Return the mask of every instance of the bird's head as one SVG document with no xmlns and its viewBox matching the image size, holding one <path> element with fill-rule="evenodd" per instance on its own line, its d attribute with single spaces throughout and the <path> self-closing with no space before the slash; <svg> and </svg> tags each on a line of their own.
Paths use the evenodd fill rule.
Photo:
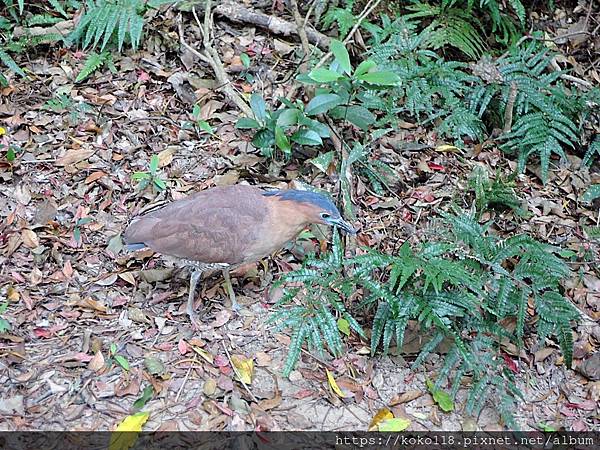
<svg viewBox="0 0 600 450">
<path fill-rule="evenodd" d="M 324 195 L 315 192 L 294 190 L 269 191 L 266 195 L 276 195 L 280 200 L 298 203 L 299 210 L 301 209 L 303 213 L 307 218 L 310 223 L 315 223 L 338 227 L 348 234 L 356 235 L 356 231 L 353 226 L 342 218 L 340 212 L 330 199 Z"/>
</svg>

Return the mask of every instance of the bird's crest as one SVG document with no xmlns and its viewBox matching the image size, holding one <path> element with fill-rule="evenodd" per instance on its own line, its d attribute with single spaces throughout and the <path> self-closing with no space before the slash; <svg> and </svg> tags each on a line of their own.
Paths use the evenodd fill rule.
<svg viewBox="0 0 600 450">
<path fill-rule="evenodd" d="M 294 190 L 274 190 L 265 192 L 263 195 L 271 197 L 276 196 L 282 200 L 299 202 L 300 203 L 308 203 L 329 212 L 333 216 L 339 216 L 340 214 L 337 208 L 329 198 L 322 194 L 310 191 Z"/>
</svg>

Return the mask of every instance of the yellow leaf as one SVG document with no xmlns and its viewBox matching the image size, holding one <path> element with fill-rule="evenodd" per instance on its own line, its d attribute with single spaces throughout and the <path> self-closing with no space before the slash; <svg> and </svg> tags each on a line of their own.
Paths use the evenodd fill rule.
<svg viewBox="0 0 600 450">
<path fill-rule="evenodd" d="M 6 129 L 2 127 L 0 127 L 0 136 L 4 135 L 5 133 L 6 135 Z"/>
<path fill-rule="evenodd" d="M 192 349 L 199 355 L 204 359 L 211 364 L 213 364 L 214 360 L 213 355 L 202 349 L 192 345 Z"/>
<path fill-rule="evenodd" d="M 133 415 L 127 416 L 117 427 L 115 431 L 111 435 L 109 450 L 127 450 L 132 447 L 137 439 L 137 435 L 142 429 L 143 424 L 149 419 L 149 412 L 140 412 Z"/>
<path fill-rule="evenodd" d="M 386 420 L 379 424 L 378 431 L 383 432 L 398 432 L 406 430 L 409 426 L 411 422 L 409 419 L 403 418 L 392 418 Z"/>
<path fill-rule="evenodd" d="M 330 371 L 327 368 L 326 371 L 328 382 L 331 388 L 339 397 L 344 398 L 345 396 L 337 384 L 333 376 Z"/>
<path fill-rule="evenodd" d="M 7 298 L 12 302 L 16 302 L 20 299 L 20 295 L 18 291 L 14 287 L 10 286 L 9 285 L 7 292 Z"/>
<path fill-rule="evenodd" d="M 253 360 L 249 358 L 243 358 L 236 355 L 232 355 L 231 360 L 237 371 L 238 376 L 243 383 L 247 384 L 251 384 L 252 380 L 253 370 L 254 369 Z"/>
<path fill-rule="evenodd" d="M 389 409 L 385 408 L 380 408 L 376 414 L 373 418 L 369 426 L 368 431 L 377 431 L 380 423 L 387 420 L 392 419 L 394 417 L 392 413 Z"/>
<path fill-rule="evenodd" d="M 460 149 L 455 146 L 449 145 L 441 145 L 436 147 L 436 151 L 441 152 L 460 152 Z"/>
</svg>

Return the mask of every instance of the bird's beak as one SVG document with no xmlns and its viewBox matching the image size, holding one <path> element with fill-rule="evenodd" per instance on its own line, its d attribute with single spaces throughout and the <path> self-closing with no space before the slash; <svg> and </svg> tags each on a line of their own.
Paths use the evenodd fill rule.
<svg viewBox="0 0 600 450">
<path fill-rule="evenodd" d="M 342 229 L 342 230 L 348 234 L 352 235 L 356 235 L 357 233 L 354 227 L 349 223 L 344 220 L 340 217 L 341 218 L 331 219 L 329 221 L 332 225 L 337 226 Z"/>
</svg>

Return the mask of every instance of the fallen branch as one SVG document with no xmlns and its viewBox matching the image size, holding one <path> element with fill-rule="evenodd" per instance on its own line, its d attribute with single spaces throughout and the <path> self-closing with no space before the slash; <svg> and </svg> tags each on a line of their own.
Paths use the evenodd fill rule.
<svg viewBox="0 0 600 450">
<path fill-rule="evenodd" d="M 228 99 L 234 103 L 246 116 L 250 117 L 254 116 L 249 106 L 238 94 L 233 87 L 225 71 L 224 67 L 216 50 L 212 47 L 211 38 L 212 17 L 211 14 L 211 0 L 206 0 L 205 9 L 204 24 L 201 23 L 197 16 L 195 8 L 192 8 L 192 12 L 201 31 L 203 36 L 203 43 L 204 51 L 199 51 L 190 46 L 185 40 L 182 23 L 181 16 L 178 17 L 178 28 L 180 43 L 187 49 L 203 61 L 210 65 L 213 70 L 219 86 L 217 89 L 221 89 Z"/>
<path fill-rule="evenodd" d="M 214 13 L 233 22 L 253 25 L 267 29 L 275 34 L 286 36 L 294 35 L 298 35 L 298 30 L 295 24 L 289 22 L 279 18 L 267 15 L 263 13 L 246 8 L 238 4 L 227 1 L 219 3 L 214 9 Z M 306 30 L 306 34 L 309 42 L 323 49 L 329 49 L 330 38 L 320 32 L 313 30 Z M 197 5 L 203 8 L 204 0 L 192 0 L 181 5 L 179 10 L 186 11 L 193 9 Z"/>
</svg>

